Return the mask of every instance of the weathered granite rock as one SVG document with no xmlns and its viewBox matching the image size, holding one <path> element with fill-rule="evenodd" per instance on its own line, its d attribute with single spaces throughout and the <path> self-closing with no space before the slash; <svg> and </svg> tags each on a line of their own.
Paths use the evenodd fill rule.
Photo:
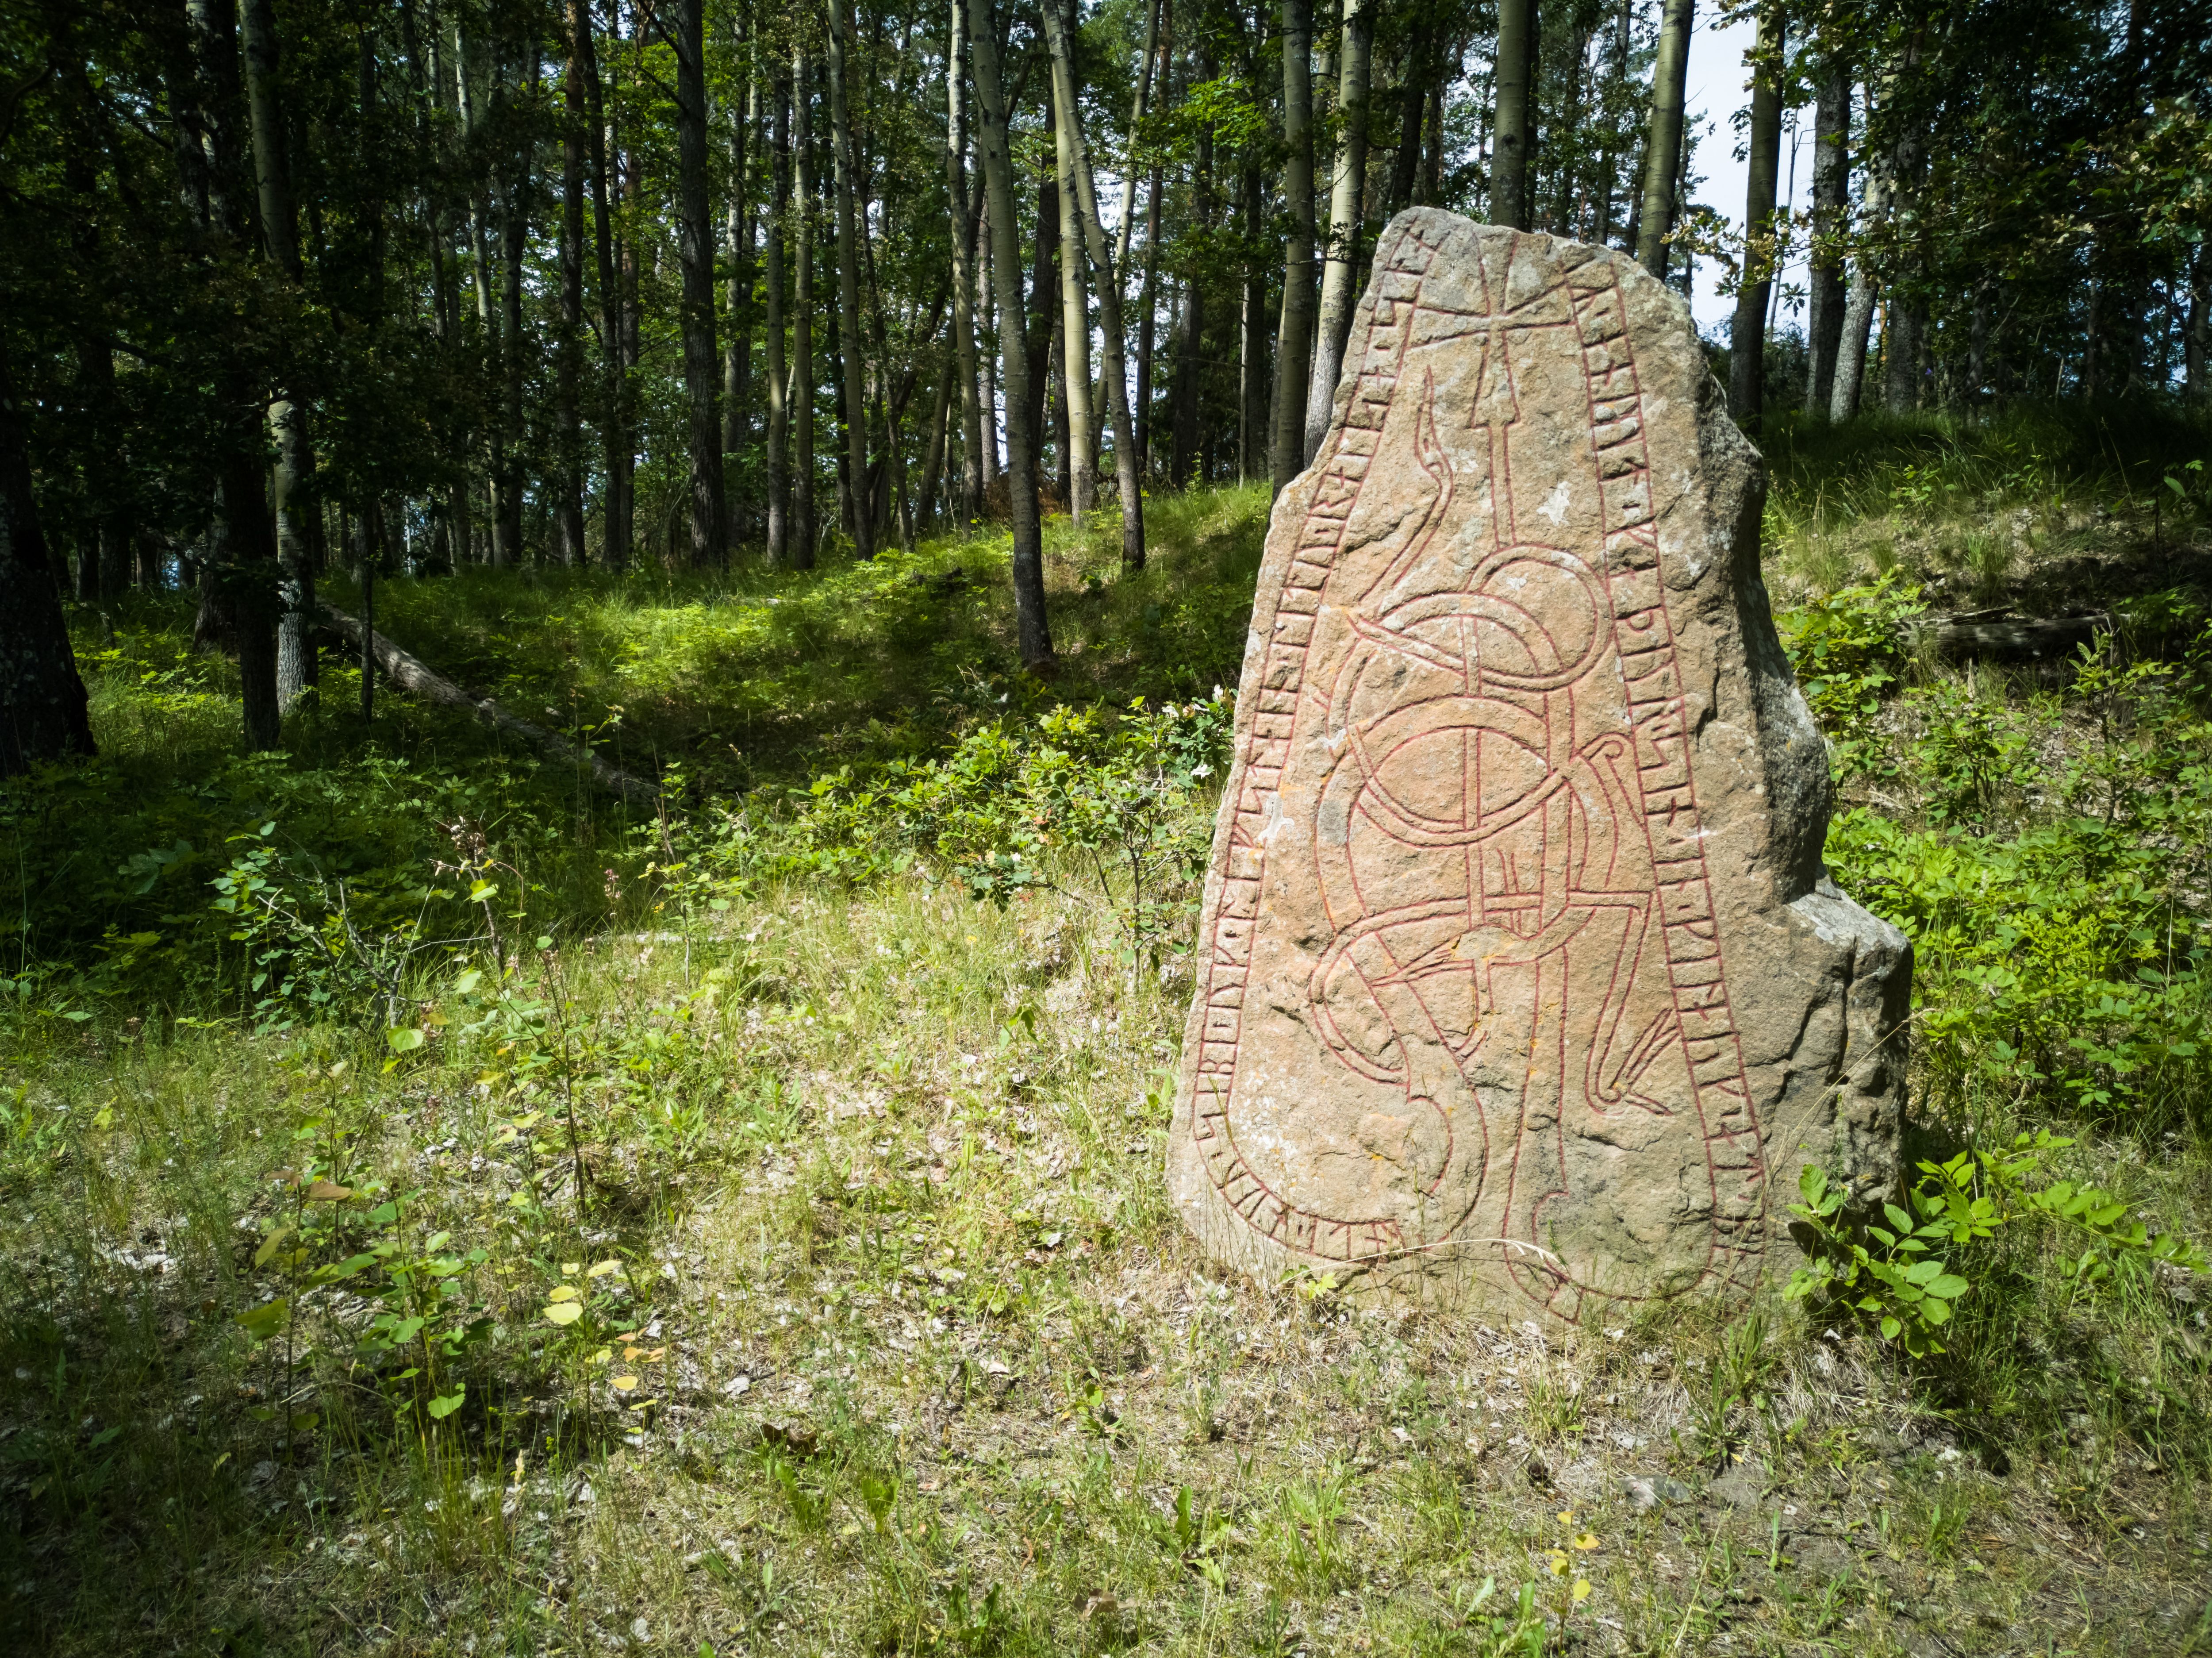
<svg viewBox="0 0 2212 1658">
<path fill-rule="evenodd" d="M 1379 247 L 1320 457 L 1274 506 L 1237 707 L 1236 757 L 1213 849 L 1167 1172 L 1181 1213 L 1218 1259 L 1267 1278 L 1300 1264 L 1449 1307 L 1613 1317 L 1604 1304 L 1709 1289 L 1737 1296 L 1790 1254 L 1786 1208 L 1808 1158 L 1867 1193 L 1896 1182 L 1910 955 L 1905 937 L 1838 892 L 1820 861 L 1832 794 L 1825 751 L 1778 643 L 1758 565 L 1762 463 L 1728 418 L 1681 300 L 1620 254 L 1417 208 L 1395 219 Z"/>
</svg>

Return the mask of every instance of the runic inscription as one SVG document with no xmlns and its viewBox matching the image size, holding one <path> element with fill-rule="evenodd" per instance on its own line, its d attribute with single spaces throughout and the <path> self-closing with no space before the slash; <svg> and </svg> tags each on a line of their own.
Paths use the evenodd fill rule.
<svg viewBox="0 0 2212 1658">
<path fill-rule="evenodd" d="M 1715 715 L 1711 641 L 1688 678 L 1675 614 L 1715 573 L 1662 532 L 1658 500 L 1698 468 L 1693 387 L 1645 384 L 1629 284 L 1656 285 L 1605 251 L 1419 211 L 1400 217 L 1379 249 L 1332 430 L 1314 467 L 1277 508 L 1240 698 L 1237 753 L 1209 882 L 1171 1173 L 1200 1233 L 1253 1265 L 1269 1253 L 1479 1283 L 1572 1320 L 1589 1298 L 1748 1285 L 1769 1242 L 1768 1158 L 1733 996 L 1742 996 L 1701 805 L 1697 723 Z"/>
</svg>

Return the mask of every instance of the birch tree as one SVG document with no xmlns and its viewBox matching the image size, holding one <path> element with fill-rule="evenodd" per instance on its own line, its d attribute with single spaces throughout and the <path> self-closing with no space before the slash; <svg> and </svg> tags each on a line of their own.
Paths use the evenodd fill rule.
<svg viewBox="0 0 2212 1658">
<path fill-rule="evenodd" d="M 1654 74 L 1652 106 L 1640 203 L 1638 210 L 1639 230 L 1635 252 L 1638 262 L 1663 282 L 1668 273 L 1683 149 L 1686 88 L 1694 0 L 1665 0 Z"/>
<path fill-rule="evenodd" d="M 866 363 L 860 318 L 858 239 L 854 222 L 854 164 L 847 84 L 847 51 L 852 31 L 846 0 L 830 0 L 827 65 L 830 109 L 839 308 L 839 350 L 851 503 L 851 529 L 857 555 L 864 560 L 874 556 L 871 520 L 872 503 L 867 488 L 867 415 L 865 388 Z"/>
<path fill-rule="evenodd" d="M 1115 446 L 1117 490 L 1122 525 L 1122 564 L 1127 570 L 1142 570 L 1146 561 L 1142 494 L 1127 389 L 1120 271 L 1098 214 L 1097 193 L 1076 89 L 1073 59 L 1067 32 L 1053 0 L 1045 0 L 1045 27 L 1053 64 L 1053 95 L 1062 172 L 1072 184 L 1080 235 L 1068 249 L 1071 258 L 1087 254 L 1100 299 L 1103 376 Z M 1140 119 L 1145 95 L 1142 73 L 1135 101 Z M 1125 196 L 1124 231 L 1131 211 Z"/>
<path fill-rule="evenodd" d="M 1277 338 L 1271 443 L 1271 479 L 1277 494 L 1296 477 L 1304 460 L 1308 354 L 1311 346 L 1314 315 L 1312 271 L 1314 224 L 1311 123 L 1310 0 L 1280 0 L 1284 87 L 1285 191 L 1290 209 L 1291 231 L 1285 245 L 1284 289 Z"/>
<path fill-rule="evenodd" d="M 1034 432 L 1012 162 L 993 0 L 966 0 L 976 97 L 979 143 L 992 241 L 992 272 L 997 308 L 1002 381 L 1006 396 L 1006 461 L 1012 537 L 1012 568 L 1018 655 L 1024 667 L 1039 669 L 1052 661 L 1054 655 L 1046 610 L 1038 492 L 1037 450 Z"/>
<path fill-rule="evenodd" d="M 1759 11 L 1757 40 L 1752 56 L 1751 109 L 1748 126 L 1745 247 L 1732 326 L 1729 387 L 1730 411 L 1740 423 L 1756 428 L 1762 414 L 1765 336 L 1777 240 L 1787 232 L 1776 220 L 1785 27 L 1779 0 L 1768 0 Z"/>
<path fill-rule="evenodd" d="M 1339 105 L 1341 130 L 1332 181 L 1328 237 L 1314 353 L 1314 363 L 1305 413 L 1304 462 L 1310 466 L 1326 436 L 1357 294 L 1355 289 L 1367 174 L 1369 82 L 1372 18 L 1362 0 L 1344 0 Z"/>
</svg>

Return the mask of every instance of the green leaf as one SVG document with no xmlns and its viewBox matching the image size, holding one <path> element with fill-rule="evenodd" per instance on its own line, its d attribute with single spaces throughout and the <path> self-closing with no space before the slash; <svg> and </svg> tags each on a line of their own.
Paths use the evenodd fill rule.
<svg viewBox="0 0 2212 1658">
<path fill-rule="evenodd" d="M 236 1315 L 235 1320 L 257 1344 L 267 1341 L 283 1329 L 289 1317 L 289 1300 L 280 1297 Z"/>
<path fill-rule="evenodd" d="M 1953 1274 L 1946 1273 L 1933 1279 L 1925 1285 L 1926 1295 L 1944 1301 L 1954 1300 L 1962 1296 L 1970 1289 L 1972 1284 L 1966 1278 Z"/>
<path fill-rule="evenodd" d="M 433 1419 L 441 1420 L 450 1416 L 460 1407 L 464 1401 L 465 1392 L 465 1384 L 457 1384 L 451 1393 L 437 1396 L 429 1400 L 426 1407 L 428 1414 Z"/>
<path fill-rule="evenodd" d="M 399 1027 L 387 1031 L 387 1044 L 395 1053 L 403 1053 L 423 1047 L 426 1039 L 422 1029 L 411 1027 Z"/>
<path fill-rule="evenodd" d="M 1895 1340 L 1904 1327 L 1894 1315 L 1884 1315 L 1880 1323 L 1881 1332 L 1886 1339 Z"/>
<path fill-rule="evenodd" d="M 295 1229 L 289 1222 L 272 1231 L 257 1251 L 253 1259 L 255 1267 L 264 1267 Z"/>
</svg>

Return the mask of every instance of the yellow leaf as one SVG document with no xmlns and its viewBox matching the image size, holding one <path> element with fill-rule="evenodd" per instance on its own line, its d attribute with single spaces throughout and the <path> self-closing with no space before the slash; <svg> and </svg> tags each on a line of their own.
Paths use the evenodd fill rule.
<svg viewBox="0 0 2212 1658">
<path fill-rule="evenodd" d="M 564 1277 L 573 1277 L 581 1271 L 581 1263 L 570 1262 L 561 1264 L 561 1271 Z"/>
<path fill-rule="evenodd" d="M 593 1363 L 605 1363 L 611 1361 L 611 1349 L 604 1347 L 592 1355 L 590 1362 Z"/>
<path fill-rule="evenodd" d="M 1573 1546 L 1577 1551 L 1588 1551 L 1597 1549 L 1600 1545 L 1600 1540 L 1594 1533 L 1584 1532 L 1573 1539 Z"/>
<path fill-rule="evenodd" d="M 633 1361 L 637 1358 L 641 1350 L 634 1345 L 625 1347 L 623 1356 L 624 1361 Z"/>
<path fill-rule="evenodd" d="M 634 1390 L 638 1385 L 639 1378 L 635 1375 L 617 1375 L 612 1379 L 612 1385 L 617 1390 L 627 1392 Z"/>
<path fill-rule="evenodd" d="M 1559 1512 L 1557 1518 L 1561 1525 L 1571 1526 L 1575 1523 L 1577 1517 L 1576 1511 L 1570 1509 Z"/>
<path fill-rule="evenodd" d="M 1548 1558 L 1548 1569 L 1553 1576 L 1564 1576 L 1568 1570 L 1571 1563 L 1568 1556 L 1563 1552 L 1554 1550 Z"/>
<path fill-rule="evenodd" d="M 553 1289 L 549 1295 L 549 1301 L 558 1303 L 580 1300 L 579 1292 L 574 1287 L 564 1284 Z"/>
<path fill-rule="evenodd" d="M 266 1265 L 294 1229 L 289 1223 L 279 1227 L 272 1232 L 258 1250 L 253 1259 L 254 1266 L 258 1267 Z"/>
<path fill-rule="evenodd" d="M 594 1278 L 603 1277 L 618 1271 L 622 1263 L 616 1259 L 607 1259 L 595 1263 L 590 1267 L 587 1276 Z"/>
<path fill-rule="evenodd" d="M 550 1304 L 544 1310 L 544 1315 L 550 1322 L 564 1326 L 573 1323 L 581 1317 L 584 1310 L 580 1302 L 567 1301 Z"/>
<path fill-rule="evenodd" d="M 1571 1593 L 1571 1600 L 1576 1604 L 1579 1604 L 1588 1599 L 1593 1592 L 1592 1586 L 1587 1579 L 1577 1579 L 1573 1585 Z"/>
</svg>

